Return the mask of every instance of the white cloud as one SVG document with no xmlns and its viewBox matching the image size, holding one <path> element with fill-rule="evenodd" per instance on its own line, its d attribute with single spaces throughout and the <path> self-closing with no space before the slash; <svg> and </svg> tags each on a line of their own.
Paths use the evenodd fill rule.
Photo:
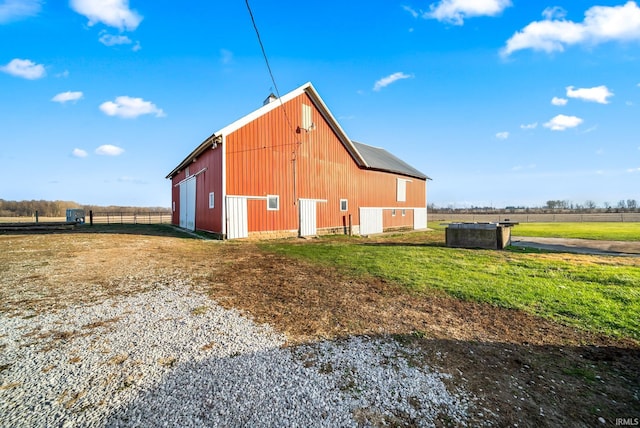
<svg viewBox="0 0 640 428">
<path fill-rule="evenodd" d="M 640 173 L 640 167 L 636 168 L 633 168 L 627 169 L 627 172 L 632 173 Z"/>
<path fill-rule="evenodd" d="M 505 140 L 509 138 L 509 134 L 510 135 L 508 131 L 502 131 L 504 132 L 499 132 L 495 135 L 497 139 Z"/>
<path fill-rule="evenodd" d="M 98 147 L 95 151 L 95 153 L 99 155 L 112 156 L 116 156 L 120 155 L 125 151 L 122 148 L 114 145 L 106 144 L 107 145 L 102 145 Z"/>
<path fill-rule="evenodd" d="M 131 44 L 132 40 L 127 36 L 119 35 L 103 34 L 99 39 L 100 42 L 106 46 L 110 46 L 127 44 Z"/>
<path fill-rule="evenodd" d="M 102 111 L 109 116 L 116 116 L 124 118 L 135 118 L 141 115 L 151 114 L 155 114 L 156 117 L 162 117 L 166 116 L 162 109 L 159 108 L 154 104 L 141 98 L 134 98 L 126 96 L 120 96 L 115 99 L 115 102 L 109 101 L 102 103 L 99 108 Z"/>
<path fill-rule="evenodd" d="M 27 59 L 16 59 L 18 58 L 12 60 L 5 66 L 0 67 L 0 71 L 19 77 L 31 80 L 39 79 L 45 76 L 46 72 L 44 66 L 40 64 L 37 64 Z"/>
<path fill-rule="evenodd" d="M 450 23 L 454 25 L 463 25 L 465 18 L 484 16 L 495 16 L 500 14 L 503 10 L 512 5 L 511 0 L 441 0 L 439 3 L 430 5 L 430 11 L 423 14 L 423 18 L 429 18 L 444 22 Z"/>
<path fill-rule="evenodd" d="M 108 26 L 124 30 L 134 31 L 142 21 L 143 17 L 136 12 L 130 9 L 128 0 L 71 0 L 70 5 L 73 10 L 89 19 L 88 25 L 92 26 L 98 23 L 102 23 Z"/>
<path fill-rule="evenodd" d="M 635 1 L 628 1 L 625 5 L 612 7 L 604 6 L 594 6 L 586 11 L 584 21 L 580 23 L 564 20 L 564 13 L 551 12 L 547 8 L 543 14 L 545 20 L 532 22 L 516 33 L 506 42 L 506 46 L 501 50 L 501 54 L 506 57 L 519 50 L 528 49 L 547 52 L 563 52 L 566 46 L 581 44 L 588 44 L 595 45 L 609 41 L 619 41 L 640 40 L 640 9 Z"/>
<path fill-rule="evenodd" d="M 568 100 L 563 98 L 556 97 L 554 96 L 551 101 L 551 105 L 552 104 L 556 106 L 565 106 L 568 102 Z"/>
<path fill-rule="evenodd" d="M 548 7 L 543 10 L 542 15 L 546 20 L 558 19 L 562 19 L 566 17 L 567 13 L 567 11 L 561 7 L 557 6 L 553 6 L 555 7 Z"/>
<path fill-rule="evenodd" d="M 399 80 L 413 77 L 412 75 L 408 75 L 402 72 L 397 72 L 382 78 L 375 82 L 373 89 L 375 91 L 379 91 L 383 88 Z"/>
<path fill-rule="evenodd" d="M 136 42 L 132 48 L 133 53 L 134 52 L 137 52 L 142 49 L 141 45 L 139 41 L 136 41 Z"/>
<path fill-rule="evenodd" d="M 563 131 L 569 128 L 573 128 L 579 126 L 584 120 L 580 118 L 575 116 L 569 116 L 560 114 L 556 116 L 542 126 L 550 129 L 554 131 Z"/>
<path fill-rule="evenodd" d="M 4 0 L 0 5 L 0 24 L 2 24 L 18 20 L 24 18 L 37 15 L 41 9 L 42 0 Z"/>
<path fill-rule="evenodd" d="M 77 148 L 74 148 L 72 152 L 73 157 L 84 158 L 88 156 L 88 154 L 85 150 Z"/>
<path fill-rule="evenodd" d="M 419 14 L 418 12 L 409 6 L 403 5 L 402 8 L 406 11 L 414 17 L 412 18 L 418 18 Z"/>
<path fill-rule="evenodd" d="M 69 75 L 69 71 L 67 70 L 64 71 L 55 75 L 55 77 L 60 78 L 67 78 Z"/>
<path fill-rule="evenodd" d="M 614 95 L 606 86 L 602 85 L 597 87 L 587 88 L 582 88 L 576 89 L 572 86 L 568 86 L 566 89 L 566 95 L 571 98 L 575 98 L 587 101 L 595 102 L 603 104 L 609 104 L 608 98 Z"/>
<path fill-rule="evenodd" d="M 75 101 L 79 100 L 83 97 L 83 93 L 79 91 L 71 92 L 72 91 L 68 91 L 66 92 L 60 93 L 54 96 L 51 100 L 51 101 L 56 102 L 63 103 L 71 101 Z"/>
<path fill-rule="evenodd" d="M 526 130 L 533 129 L 537 128 L 538 124 L 536 121 L 535 123 L 527 124 L 522 124 L 521 123 L 520 128 Z"/>
</svg>

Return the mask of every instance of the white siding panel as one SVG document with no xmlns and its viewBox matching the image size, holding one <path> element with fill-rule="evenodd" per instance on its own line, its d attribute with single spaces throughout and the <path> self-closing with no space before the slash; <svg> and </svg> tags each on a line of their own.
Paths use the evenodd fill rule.
<svg viewBox="0 0 640 428">
<path fill-rule="evenodd" d="M 227 228 L 227 239 L 235 239 L 248 237 L 248 226 L 247 203 L 247 197 L 233 196 L 226 196 Z"/>
<path fill-rule="evenodd" d="M 378 233 L 383 233 L 383 213 L 382 208 L 360 208 L 360 235 L 366 235 Z"/>
<path fill-rule="evenodd" d="M 299 202 L 300 228 L 300 236 L 313 236 L 317 235 L 317 217 L 316 213 L 317 201 L 313 199 L 300 199 Z"/>
<path fill-rule="evenodd" d="M 427 228 L 427 209 L 425 208 L 415 208 L 414 211 L 414 229 L 423 229 Z"/>
</svg>

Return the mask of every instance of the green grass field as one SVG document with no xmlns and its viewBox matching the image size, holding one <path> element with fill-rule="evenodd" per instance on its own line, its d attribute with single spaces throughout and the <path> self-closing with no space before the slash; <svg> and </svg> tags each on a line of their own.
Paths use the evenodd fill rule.
<svg viewBox="0 0 640 428">
<path fill-rule="evenodd" d="M 441 230 L 412 235 L 413 239 L 386 237 L 373 242 L 366 239 L 338 239 L 330 238 L 307 244 L 267 243 L 260 245 L 265 249 L 335 267 L 348 275 L 377 277 L 394 282 L 410 291 L 427 293 L 439 290 L 457 298 L 488 303 L 503 307 L 520 309 L 533 314 L 592 331 L 640 340 L 640 263 L 637 259 L 553 254 L 521 254 L 504 251 L 470 250 L 443 247 L 438 241 L 445 241 Z"/>
</svg>

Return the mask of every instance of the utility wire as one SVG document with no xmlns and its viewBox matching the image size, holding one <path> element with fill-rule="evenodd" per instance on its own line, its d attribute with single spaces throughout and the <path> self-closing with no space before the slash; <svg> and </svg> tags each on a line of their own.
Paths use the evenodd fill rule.
<svg viewBox="0 0 640 428">
<path fill-rule="evenodd" d="M 270 66 L 266 52 L 262 41 L 260 36 L 259 31 L 252 12 L 251 8 L 249 4 L 249 0 L 245 0 L 246 5 L 259 43 L 269 74 L 275 90 L 277 96 L 279 100 L 289 127 L 293 134 L 295 134 L 295 131 L 289 119 L 278 89 L 272 70 Z"/>
</svg>

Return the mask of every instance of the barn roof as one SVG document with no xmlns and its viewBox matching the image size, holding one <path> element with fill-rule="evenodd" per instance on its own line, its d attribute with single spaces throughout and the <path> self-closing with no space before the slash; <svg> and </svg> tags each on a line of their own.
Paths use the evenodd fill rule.
<svg viewBox="0 0 640 428">
<path fill-rule="evenodd" d="M 368 145 L 354 141 L 351 141 L 366 161 L 369 169 L 385 171 L 406 175 L 422 179 L 430 179 L 429 177 L 384 149 Z"/>
<path fill-rule="evenodd" d="M 223 135 L 227 135 L 239 129 L 249 123 L 304 93 L 308 95 L 342 143 L 358 165 L 363 168 L 391 172 L 410 176 L 422 179 L 430 178 L 383 149 L 370 146 L 352 141 L 344 131 L 310 82 L 307 83 L 275 100 L 271 96 L 267 99 L 272 101 L 265 104 L 260 108 L 228 125 L 214 133 L 206 139 L 183 160 L 166 178 L 171 178 L 187 166 Z"/>
</svg>

